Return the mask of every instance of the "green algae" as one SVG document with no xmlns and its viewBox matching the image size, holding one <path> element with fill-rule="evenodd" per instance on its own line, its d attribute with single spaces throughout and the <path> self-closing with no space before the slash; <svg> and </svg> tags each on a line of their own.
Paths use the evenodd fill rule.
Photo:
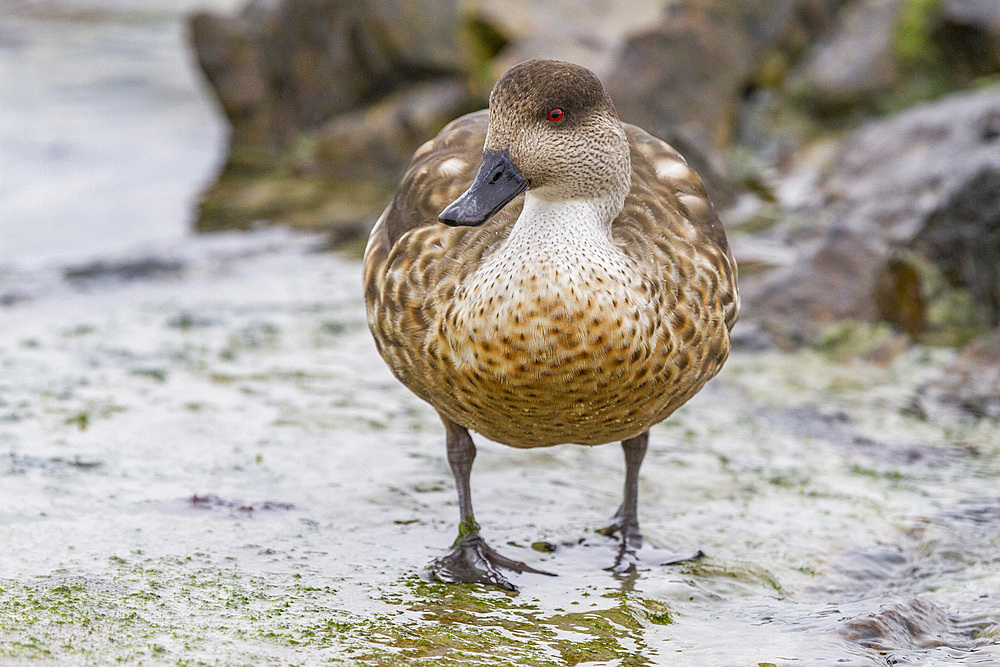
<svg viewBox="0 0 1000 667">
<path fill-rule="evenodd" d="M 871 323 L 852 319 L 844 319 L 829 325 L 818 337 L 814 347 L 833 360 L 840 361 L 852 358 L 869 358 L 880 356 L 880 352 L 884 350 L 901 351 L 906 342 L 888 323 L 882 322 Z"/>
<path fill-rule="evenodd" d="M 720 579 L 730 579 L 745 584 L 769 589 L 777 593 L 782 593 L 782 587 L 772 573 L 760 566 L 750 562 L 734 562 L 722 563 L 709 558 L 705 558 L 682 564 L 682 571 L 690 576 L 697 577 L 702 580 Z"/>
<path fill-rule="evenodd" d="M 893 53 L 898 62 L 910 69 L 924 69 L 933 67 L 943 57 L 930 34 L 934 18 L 942 0 L 905 0 L 901 3 L 900 12 L 893 35 Z"/>
<path fill-rule="evenodd" d="M 612 592 L 602 596 L 610 605 L 593 602 L 591 610 L 544 614 L 536 603 L 515 594 L 474 585 L 446 585 L 408 576 L 372 595 L 386 607 L 385 612 L 363 615 L 336 608 L 336 587 L 317 584 L 310 575 L 297 574 L 289 577 L 259 576 L 221 567 L 203 554 L 155 559 L 133 554 L 107 557 L 108 572 L 89 578 L 60 573 L 34 582 L 0 581 L 0 634 L 6 638 L 0 656 L 13 659 L 50 658 L 92 662 L 167 659 L 205 665 L 213 661 L 189 656 L 208 655 L 212 646 L 243 640 L 296 651 L 333 649 L 347 660 L 382 665 L 408 664 L 415 659 L 428 664 L 573 665 L 584 662 L 620 660 L 633 665 L 654 664 L 644 653 L 643 628 L 672 623 L 672 611 L 665 603 L 632 593 Z M 202 619 L 193 624 L 187 618 Z"/>
<path fill-rule="evenodd" d="M 41 652 L 54 657 L 79 657 L 97 662 L 110 659 L 132 661 L 166 654 L 176 659 L 219 643 L 219 634 L 227 637 L 226 643 L 238 638 L 249 640 L 270 634 L 268 626 L 282 618 L 296 603 L 334 592 L 331 588 L 310 588 L 292 579 L 285 590 L 263 578 L 212 565 L 201 555 L 158 559 L 112 556 L 107 560 L 111 570 L 99 579 L 57 574 L 31 583 L 0 580 L 0 634 L 9 639 L 0 655 L 13 658 L 32 657 Z M 200 618 L 204 623 L 191 625 L 187 618 Z"/>
<path fill-rule="evenodd" d="M 406 664 L 404 660 L 431 659 L 430 664 L 574 665 L 584 662 L 621 660 L 625 664 L 642 665 L 651 663 L 643 636 L 644 629 L 652 625 L 672 624 L 671 611 L 663 602 L 628 593 L 611 592 L 602 596 L 611 606 L 592 603 L 597 608 L 579 612 L 543 613 L 535 601 L 521 601 L 517 594 L 471 585 L 451 585 L 406 578 L 407 592 L 396 591 L 384 599 L 405 608 L 409 618 L 418 617 L 421 624 L 365 626 L 365 630 L 386 637 L 388 644 L 402 647 L 401 661 L 378 664 Z"/>
</svg>

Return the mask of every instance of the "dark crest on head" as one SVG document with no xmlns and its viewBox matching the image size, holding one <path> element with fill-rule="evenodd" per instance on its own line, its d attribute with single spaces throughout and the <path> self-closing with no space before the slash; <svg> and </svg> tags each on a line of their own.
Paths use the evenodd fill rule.
<svg viewBox="0 0 1000 667">
<path fill-rule="evenodd" d="M 524 62 L 508 70 L 497 83 L 490 97 L 490 109 L 502 108 L 508 113 L 519 115 L 537 116 L 539 120 L 544 120 L 552 109 L 558 108 L 564 112 L 566 124 L 572 124 L 585 112 L 592 109 L 615 113 L 611 100 L 597 76 L 585 68 L 568 62 L 536 59 Z"/>
</svg>

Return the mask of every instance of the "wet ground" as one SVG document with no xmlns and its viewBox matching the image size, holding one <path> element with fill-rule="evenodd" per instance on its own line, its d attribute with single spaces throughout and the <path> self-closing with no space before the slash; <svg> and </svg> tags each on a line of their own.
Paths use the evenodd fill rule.
<svg viewBox="0 0 1000 667">
<path fill-rule="evenodd" d="M 657 547 L 706 551 L 705 560 L 661 568 L 653 551 L 635 576 L 611 575 L 612 545 L 596 533 L 618 504 L 623 463 L 617 446 L 519 451 L 482 441 L 473 477 L 478 519 L 495 547 L 560 576 L 522 575 L 520 593 L 427 583 L 417 575 L 454 538 L 456 506 L 440 425 L 433 411 L 398 385 L 378 358 L 364 324 L 358 260 L 318 250 L 316 238 L 272 230 L 245 236 L 208 237 L 158 246 L 152 253 L 109 256 L 102 263 L 7 271 L 0 279 L 0 506 L 0 661 L 203 663 L 306 664 L 318 661 L 405 664 L 420 657 L 428 664 L 999 664 L 1000 650 L 1000 443 L 995 422 L 923 419 L 911 406 L 918 387 L 942 365 L 948 353 L 915 347 L 883 366 L 810 352 L 793 355 L 737 351 L 719 378 L 670 420 L 654 429 L 641 483 L 640 512 L 646 536 Z"/>
<path fill-rule="evenodd" d="M 440 424 L 432 410 L 396 383 L 378 357 L 365 327 L 358 259 L 321 250 L 321 240 L 277 230 L 185 239 L 191 204 L 219 155 L 222 130 L 187 63 L 180 19 L 197 0 L 169 5 L 138 0 L 0 1 L 0 481 L 0 664 L 212 664 L 645 665 L 1000 664 L 1000 438 L 996 422 L 971 420 L 920 404 L 920 389 L 949 360 L 949 351 L 915 347 L 862 362 L 840 348 L 789 355 L 738 349 L 720 376 L 668 422 L 655 428 L 641 478 L 640 515 L 649 543 L 663 549 L 706 552 L 703 560 L 663 568 L 651 548 L 634 576 L 612 575 L 613 546 L 593 530 L 604 525 L 620 501 L 623 467 L 617 446 L 518 451 L 482 441 L 473 476 L 477 516 L 494 547 L 559 576 L 522 576 L 520 592 L 427 583 L 418 574 L 454 539 L 457 508 Z"/>
</svg>

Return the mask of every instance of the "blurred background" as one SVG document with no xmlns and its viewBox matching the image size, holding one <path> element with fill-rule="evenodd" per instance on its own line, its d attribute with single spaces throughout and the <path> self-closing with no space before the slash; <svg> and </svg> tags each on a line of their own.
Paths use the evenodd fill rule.
<svg viewBox="0 0 1000 667">
<path fill-rule="evenodd" d="M 785 0 L 735 3 L 724 0 L 561 1 L 195 0 L 167 4 L 138 0 L 0 0 L 0 263 L 24 263 L 204 232 L 274 223 L 327 233 L 334 245 L 357 250 L 391 194 L 411 152 L 451 118 L 485 106 L 490 86 L 508 66 L 531 57 L 558 57 L 582 63 L 601 75 L 622 116 L 676 145 L 703 176 L 727 226 L 740 264 L 746 314 L 739 331 L 744 345 L 792 348 L 804 344 L 860 346 L 861 352 L 889 356 L 909 339 L 959 347 L 996 329 L 1000 317 L 1000 4 L 994 0 Z M 1000 357 L 996 342 L 976 356 Z M 999 406 L 979 405 L 977 411 L 1000 412 Z"/>
<path fill-rule="evenodd" d="M 180 237 L 192 227 L 197 193 L 212 179 L 224 155 L 226 128 L 194 64 L 187 42 L 186 15 L 196 7 L 212 7 L 222 11 L 234 9 L 238 3 L 224 0 L 161 3 L 142 0 L 85 0 L 49 1 L 0 0 L 0 265 L 16 262 L 22 264 L 128 247 L 145 241 Z"/>
<path fill-rule="evenodd" d="M 175 0 L 0 0 L 0 661 L 36 658 L 61 664 L 311 664 L 319 660 L 396 664 L 423 658 L 430 664 L 1000 664 L 1000 112 L 1000 0 Z M 603 79 L 622 117 L 673 143 L 705 178 L 739 262 L 743 310 L 727 367 L 682 410 L 654 429 L 639 496 L 644 530 L 652 545 L 705 549 L 705 560 L 622 578 L 605 573 L 610 547 L 592 536 L 620 499 L 621 459 L 618 447 L 517 451 L 482 441 L 474 472 L 480 519 L 505 553 L 561 575 L 530 580 L 520 598 L 498 591 L 428 584 L 415 574 L 453 538 L 454 490 L 436 414 L 392 377 L 368 335 L 361 292 L 360 250 L 414 149 L 457 115 L 484 107 L 492 83 L 507 67 L 530 57 L 559 57 L 589 66 Z"/>
</svg>

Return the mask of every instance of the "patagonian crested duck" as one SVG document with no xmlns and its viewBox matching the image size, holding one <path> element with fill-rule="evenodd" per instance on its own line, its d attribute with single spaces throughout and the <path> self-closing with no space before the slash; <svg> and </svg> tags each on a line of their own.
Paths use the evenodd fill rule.
<svg viewBox="0 0 1000 667">
<path fill-rule="evenodd" d="M 730 351 L 730 331 L 738 316 L 737 269 L 722 226 L 702 182 L 675 149 L 637 127 L 622 122 L 599 79 L 588 69 L 562 61 L 530 60 L 507 70 L 491 92 L 488 109 L 457 118 L 415 152 L 392 200 L 372 230 L 363 261 L 367 319 L 378 350 L 397 379 L 438 411 L 445 428 L 448 461 L 456 481 L 459 509 L 459 534 L 450 552 L 429 564 L 428 572 L 441 581 L 481 582 L 513 589 L 506 573 L 540 571 L 496 553 L 481 537 L 471 502 L 470 473 L 476 450 L 470 431 L 515 448 L 532 448 L 564 444 L 597 445 L 621 440 L 625 459 L 624 499 L 604 533 L 620 541 L 613 570 L 633 570 L 642 540 L 637 517 L 638 472 L 647 447 L 650 427 L 666 419 L 720 370 Z"/>
</svg>

